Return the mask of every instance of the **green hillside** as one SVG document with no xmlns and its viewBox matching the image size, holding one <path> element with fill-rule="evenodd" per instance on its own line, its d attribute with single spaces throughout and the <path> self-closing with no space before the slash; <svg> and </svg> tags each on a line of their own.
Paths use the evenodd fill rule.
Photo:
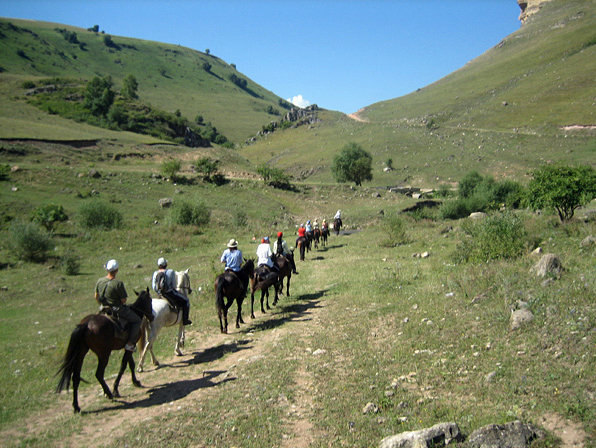
<svg viewBox="0 0 596 448">
<path fill-rule="evenodd" d="M 504 38 L 502 42 L 449 76 L 406 96 L 370 105 L 359 112 L 358 117 L 362 122 L 335 115 L 319 115 L 324 120 L 316 126 L 277 133 L 242 150 L 244 155 L 261 163 L 270 163 L 291 171 L 295 176 L 306 175 L 311 182 L 332 182 L 329 168 L 335 154 L 349 141 L 355 141 L 373 155 L 373 185 L 411 184 L 421 186 L 435 186 L 444 182 L 453 184 L 471 169 L 501 178 L 510 177 L 525 180 L 529 171 L 541 163 L 563 159 L 571 163 L 595 163 L 596 159 L 596 44 L 596 1 L 570 1 L 548 3 L 516 32 Z M 384 163 L 391 158 L 395 171 L 383 172 Z M 575 130 L 564 129 L 575 125 L 583 126 Z"/>
<path fill-rule="evenodd" d="M 232 141 L 239 142 L 256 133 L 263 126 L 278 117 L 267 112 L 273 110 L 283 113 L 279 97 L 248 79 L 231 65 L 215 56 L 179 46 L 109 35 L 60 24 L 11 19 L 0 19 L 0 78 L 3 88 L 3 99 L 8 91 L 16 92 L 23 80 L 57 77 L 90 80 L 96 76 L 111 76 L 119 89 L 123 79 L 132 73 L 138 81 L 138 94 L 141 100 L 170 113 L 178 110 L 190 120 L 201 114 L 206 122 L 210 122 Z M 22 129 L 40 136 L 46 135 L 45 124 L 37 131 L 34 122 L 47 120 L 30 111 L 21 112 L 28 107 L 14 94 L 9 96 L 8 104 L 4 99 L 0 113 L 1 137 L 22 137 L 27 135 L 12 135 L 9 130 L 19 128 L 17 121 L 23 120 Z M 246 88 L 239 87 L 230 80 L 231 74 L 246 81 Z M 207 71 L 204 64 L 208 64 L 212 67 Z M 16 117 L 11 111 L 20 110 Z"/>
</svg>

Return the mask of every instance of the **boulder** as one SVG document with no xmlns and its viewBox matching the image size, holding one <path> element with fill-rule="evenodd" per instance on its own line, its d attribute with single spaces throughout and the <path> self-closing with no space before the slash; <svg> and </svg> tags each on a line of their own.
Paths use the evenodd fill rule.
<svg viewBox="0 0 596 448">
<path fill-rule="evenodd" d="M 441 423 L 425 429 L 417 431 L 410 431 L 387 437 L 380 441 L 379 448 L 424 448 L 444 446 L 452 442 L 459 442 L 463 441 L 463 437 L 457 424 L 453 422 Z"/>
<path fill-rule="evenodd" d="M 101 175 L 96 169 L 92 169 L 88 172 L 88 176 L 91 178 L 100 178 L 101 176 Z"/>
<path fill-rule="evenodd" d="M 474 431 L 467 440 L 467 445 L 471 448 L 526 448 L 535 440 L 540 439 L 545 437 L 545 433 L 534 426 L 530 424 L 525 424 L 520 421 L 516 421 L 501 425 L 491 424 Z"/>
<path fill-rule="evenodd" d="M 167 208 L 171 207 L 173 203 L 173 199 L 171 198 L 162 198 L 158 201 L 161 208 Z"/>
<path fill-rule="evenodd" d="M 594 236 L 590 235 L 585 238 L 585 239 L 581 241 L 580 246 L 583 247 L 588 247 L 594 245 L 596 245 L 596 239 Z"/>
<path fill-rule="evenodd" d="M 527 308 L 524 308 L 512 311 L 510 319 L 510 330 L 516 330 L 522 326 L 532 321 L 534 317 L 533 313 Z"/>
<path fill-rule="evenodd" d="M 544 254 L 538 262 L 532 267 L 530 272 L 540 277 L 555 276 L 553 277 L 559 278 L 563 270 L 563 268 L 559 257 L 553 254 Z"/>
<path fill-rule="evenodd" d="M 486 213 L 480 212 L 474 212 L 469 215 L 470 219 L 482 219 L 486 217 L 487 215 Z"/>
</svg>

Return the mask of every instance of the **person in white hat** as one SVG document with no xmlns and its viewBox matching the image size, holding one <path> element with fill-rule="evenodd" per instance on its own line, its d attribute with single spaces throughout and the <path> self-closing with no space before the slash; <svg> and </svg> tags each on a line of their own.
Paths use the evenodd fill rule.
<svg viewBox="0 0 596 448">
<path fill-rule="evenodd" d="M 225 270 L 234 272 L 240 279 L 244 286 L 244 293 L 246 296 L 246 292 L 248 285 L 249 280 L 247 274 L 243 271 L 241 269 L 243 258 L 242 252 L 238 248 L 238 242 L 232 238 L 227 245 L 227 249 L 223 253 L 221 257 L 220 262 L 225 264 Z"/>
<path fill-rule="evenodd" d="M 135 345 L 140 336 L 141 318 L 126 305 L 127 297 L 127 293 L 124 285 L 122 281 L 116 278 L 118 272 L 119 266 L 117 261 L 113 259 L 107 262 L 105 268 L 108 274 L 98 280 L 95 287 L 95 299 L 100 305 L 110 307 L 118 317 L 130 323 L 131 325 L 128 342 L 125 346 L 125 350 L 133 352 L 136 350 Z"/>
<path fill-rule="evenodd" d="M 175 274 L 174 270 L 167 268 L 168 264 L 167 260 L 161 256 L 157 262 L 158 270 L 154 272 L 152 280 L 152 289 L 162 296 L 176 307 L 182 309 L 183 315 L 183 325 L 191 325 L 192 323 L 189 318 L 190 304 L 189 300 L 175 289 L 176 283 Z"/>
</svg>

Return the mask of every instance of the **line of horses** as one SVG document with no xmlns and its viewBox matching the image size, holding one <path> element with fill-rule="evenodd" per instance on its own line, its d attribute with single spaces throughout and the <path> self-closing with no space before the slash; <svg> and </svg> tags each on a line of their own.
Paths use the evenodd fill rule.
<svg viewBox="0 0 596 448">
<path fill-rule="evenodd" d="M 66 352 L 58 372 L 59 380 L 56 392 L 68 390 L 72 380 L 74 413 L 79 413 L 81 409 L 78 402 L 78 390 L 81 380 L 81 372 L 84 359 L 89 350 L 93 351 L 99 359 L 95 375 L 103 390 L 105 396 L 111 399 L 120 396 L 118 387 L 126 367 L 130 368 L 133 386 L 141 387 L 140 381 L 136 378 L 134 361 L 132 352 L 125 350 L 117 377 L 111 391 L 105 381 L 104 374 L 112 351 L 123 349 L 128 335 L 107 315 L 99 313 L 85 316 L 72 332 Z M 167 300 L 160 298 L 151 298 L 149 289 L 136 293 L 137 299 L 130 307 L 142 320 L 141 335 L 137 345 L 142 348 L 137 371 L 142 372 L 145 359 L 149 352 L 154 366 L 160 365 L 153 351 L 153 345 L 163 327 L 178 325 L 178 334 L 176 339 L 175 354 L 182 355 L 185 339 L 185 330 L 182 317 L 182 310 L 173 308 Z M 292 275 L 292 268 L 288 259 L 282 255 L 278 255 L 273 258 L 278 271 L 262 266 L 255 268 L 253 259 L 244 260 L 241 270 L 248 276 L 251 299 L 251 318 L 255 319 L 254 310 L 254 293 L 261 290 L 261 312 L 266 314 L 265 307 L 269 309 L 269 288 L 274 287 L 274 299 L 272 305 L 275 306 L 284 290 L 284 279 L 286 279 L 286 295 L 290 297 L 290 283 Z M 244 323 L 242 316 L 242 305 L 247 288 L 242 283 L 238 276 L 230 272 L 225 272 L 217 277 L 214 284 L 218 316 L 222 333 L 228 333 L 227 313 L 235 300 L 237 305 L 236 328 L 240 328 L 240 323 Z M 316 249 L 320 242 L 324 248 L 327 244 L 328 231 L 325 227 L 322 231 L 315 229 L 311 238 L 301 237 L 297 239 L 296 246 L 303 261 L 305 251 L 309 251 L 312 243 Z M 176 289 L 187 297 L 192 293 L 188 270 L 176 272 L 177 284 Z M 342 223 L 335 221 L 334 228 L 337 236 Z"/>
</svg>

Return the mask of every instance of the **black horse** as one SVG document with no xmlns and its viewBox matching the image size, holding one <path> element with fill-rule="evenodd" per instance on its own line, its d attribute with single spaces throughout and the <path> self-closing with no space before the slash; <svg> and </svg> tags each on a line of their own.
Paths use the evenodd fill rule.
<svg viewBox="0 0 596 448">
<path fill-rule="evenodd" d="M 327 226 L 323 226 L 321 232 L 321 244 L 324 248 L 327 244 L 327 240 L 329 235 L 329 231 Z"/>
<path fill-rule="evenodd" d="M 278 291 L 278 285 L 279 277 L 278 272 L 276 272 L 266 265 L 263 265 L 256 268 L 250 279 L 251 299 L 251 318 L 255 319 L 254 310 L 254 293 L 259 290 L 261 290 L 261 312 L 265 314 L 264 303 L 264 299 L 266 299 L 266 305 L 267 309 L 270 309 L 269 302 L 269 288 L 274 285 L 275 293 L 275 301 L 277 301 Z"/>
<path fill-rule="evenodd" d="M 141 384 L 135 376 L 133 353 L 125 350 L 122 360 L 120 369 L 113 387 L 113 394 L 104 380 L 104 373 L 110 357 L 111 351 L 123 349 L 127 341 L 128 334 L 123 334 L 117 330 L 116 325 L 111 318 L 104 314 L 87 315 L 77 326 L 72 333 L 68 347 L 58 374 L 61 375 L 56 391 L 58 394 L 64 389 L 68 390 L 72 378 L 73 388 L 73 403 L 74 413 L 81 412 L 78 402 L 78 389 L 81 379 L 81 370 L 85 356 L 90 349 L 97 355 L 98 363 L 95 376 L 102 387 L 105 395 L 110 399 L 120 396 L 118 390 L 119 382 L 128 364 L 132 375 L 132 383 L 139 388 Z M 137 293 L 138 299 L 129 307 L 141 318 L 146 317 L 153 322 L 152 305 L 152 300 L 148 290 Z"/>
<path fill-rule="evenodd" d="M 236 328 L 240 328 L 240 323 L 244 323 L 241 315 L 242 307 L 242 303 L 245 297 L 246 291 L 249 285 L 245 285 L 236 274 L 230 271 L 226 271 L 218 276 L 215 281 L 216 306 L 220 323 L 220 330 L 223 334 L 228 332 L 227 312 L 235 299 L 238 307 L 236 323 Z M 248 280 L 253 275 L 254 269 L 254 260 L 250 259 L 245 261 L 241 269 Z M 225 303 L 224 298 L 227 298 L 227 303 Z"/>
<path fill-rule="evenodd" d="M 305 254 L 308 249 L 309 251 L 309 242 L 307 238 L 305 237 L 298 237 L 296 241 L 296 246 L 299 250 L 300 256 L 300 260 L 303 261 L 305 260 Z"/>
<path fill-rule="evenodd" d="M 336 218 L 334 221 L 334 229 L 336 236 L 338 236 L 342 225 L 343 224 L 341 218 Z"/>
</svg>

